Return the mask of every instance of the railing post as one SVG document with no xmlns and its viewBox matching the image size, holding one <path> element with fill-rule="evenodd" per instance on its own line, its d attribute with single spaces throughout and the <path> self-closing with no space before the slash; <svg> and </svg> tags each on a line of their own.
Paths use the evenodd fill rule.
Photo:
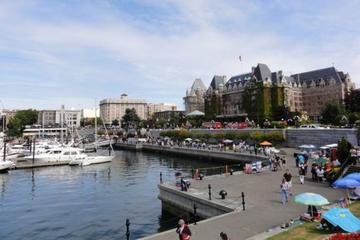
<svg viewBox="0 0 360 240">
<path fill-rule="evenodd" d="M 162 172 L 160 172 L 160 184 L 163 184 Z"/>
<path fill-rule="evenodd" d="M 243 209 L 245 212 L 245 196 L 243 191 L 241 194 L 242 200 Z"/>
<path fill-rule="evenodd" d="M 129 240 L 130 238 L 130 233 L 129 229 L 130 223 L 129 219 L 126 219 L 126 239 Z"/>
<path fill-rule="evenodd" d="M 194 225 L 197 225 L 197 206 L 195 203 L 193 207 L 194 207 Z"/>
<path fill-rule="evenodd" d="M 209 191 L 208 195 L 209 193 L 209 200 L 211 200 L 211 185 L 209 183 L 208 187 Z"/>
</svg>

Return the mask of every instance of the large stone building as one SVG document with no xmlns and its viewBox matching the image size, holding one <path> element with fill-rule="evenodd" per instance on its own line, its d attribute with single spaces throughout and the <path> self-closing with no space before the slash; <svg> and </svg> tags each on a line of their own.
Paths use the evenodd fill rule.
<svg viewBox="0 0 360 240">
<path fill-rule="evenodd" d="M 191 88 L 186 91 L 186 96 L 183 98 L 185 107 L 185 114 L 187 114 L 196 110 L 203 112 L 205 111 L 204 100 L 204 95 L 206 91 L 206 88 L 204 84 L 201 79 L 195 79 L 191 87 Z"/>
<path fill-rule="evenodd" d="M 111 125 L 112 123 L 115 119 L 119 121 L 120 122 L 125 113 L 126 109 L 135 109 L 135 110 L 137 114 L 142 120 L 147 119 L 147 104 L 145 100 L 141 99 L 135 99 L 129 98 L 126 94 L 122 94 L 120 98 L 115 98 L 105 99 L 101 101 L 100 102 L 100 116 L 106 125 Z"/>
<path fill-rule="evenodd" d="M 204 95 L 205 105 L 205 114 L 208 119 L 222 118 L 229 119 L 241 119 L 248 117 L 259 122 L 266 118 L 270 118 L 275 116 L 279 108 L 287 108 L 293 112 L 304 112 L 313 120 L 319 120 L 321 111 L 329 101 L 335 100 L 343 103 L 346 94 L 355 86 L 349 75 L 337 70 L 333 67 L 285 76 L 282 71 L 272 72 L 266 64 L 259 64 L 250 72 L 234 76 L 227 81 L 225 76 L 214 76 L 208 89 Z"/>
<path fill-rule="evenodd" d="M 159 112 L 172 111 L 176 111 L 177 109 L 177 108 L 176 104 L 164 103 L 151 103 L 147 104 L 147 119 L 153 118 L 155 113 Z"/>
<path fill-rule="evenodd" d="M 38 122 L 41 126 L 46 127 L 61 126 L 62 121 L 65 127 L 76 127 L 74 128 L 80 127 L 81 123 L 82 115 L 82 111 L 80 110 L 71 110 L 63 108 L 64 109 L 56 110 L 42 110 L 38 111 Z"/>
</svg>

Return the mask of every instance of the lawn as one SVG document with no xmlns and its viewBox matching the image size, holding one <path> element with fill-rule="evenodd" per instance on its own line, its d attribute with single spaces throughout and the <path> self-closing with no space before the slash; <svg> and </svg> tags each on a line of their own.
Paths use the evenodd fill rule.
<svg viewBox="0 0 360 240">
<path fill-rule="evenodd" d="M 292 228 L 289 230 L 268 238 L 268 240 L 305 240 L 309 239 L 316 240 L 321 240 L 326 238 L 330 233 L 325 231 L 316 229 L 316 226 L 320 224 L 317 222 L 308 222 L 310 223 L 305 223 L 296 227 Z M 355 216 L 360 217 L 360 201 L 358 201 L 354 203 L 349 206 L 351 211 Z"/>
</svg>

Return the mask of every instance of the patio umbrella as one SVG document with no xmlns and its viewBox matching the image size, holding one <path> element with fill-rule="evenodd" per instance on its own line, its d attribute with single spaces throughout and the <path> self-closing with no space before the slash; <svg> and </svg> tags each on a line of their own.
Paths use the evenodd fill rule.
<svg viewBox="0 0 360 240">
<path fill-rule="evenodd" d="M 336 180 L 332 185 L 332 187 L 337 188 L 347 189 L 351 189 L 355 188 L 360 187 L 360 181 L 355 180 L 350 178 L 345 178 L 347 177 Z"/>
<path fill-rule="evenodd" d="M 185 141 L 192 141 L 192 139 L 190 138 L 186 138 Z"/>
<path fill-rule="evenodd" d="M 307 193 L 302 193 L 295 196 L 294 200 L 295 202 L 300 204 L 316 206 L 320 206 L 324 205 L 329 204 L 329 201 L 324 197 L 319 194 L 306 192 Z"/>
<path fill-rule="evenodd" d="M 234 141 L 227 139 L 226 139 L 222 142 L 225 143 L 232 143 Z"/>
<path fill-rule="evenodd" d="M 301 145 L 297 148 L 310 149 L 315 149 L 316 148 L 315 145 L 309 144 L 310 145 L 305 144 L 303 145 Z"/>
<path fill-rule="evenodd" d="M 352 179 L 360 182 L 360 173 L 352 173 L 350 174 L 345 176 L 344 178 L 348 179 Z"/>
<path fill-rule="evenodd" d="M 272 143 L 267 141 L 264 141 L 259 144 L 262 146 L 272 146 Z"/>
<path fill-rule="evenodd" d="M 353 215 L 349 209 L 345 208 L 334 208 L 330 210 L 323 213 L 322 216 L 325 219 L 334 226 L 338 226 L 342 229 L 346 231 L 351 233 L 360 231 L 360 221 L 357 217 Z"/>
</svg>

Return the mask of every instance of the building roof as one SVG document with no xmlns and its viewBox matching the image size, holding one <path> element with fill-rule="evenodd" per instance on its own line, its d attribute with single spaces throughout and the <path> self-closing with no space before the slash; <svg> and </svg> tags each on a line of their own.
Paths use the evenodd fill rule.
<svg viewBox="0 0 360 240">
<path fill-rule="evenodd" d="M 143 99 L 133 99 L 129 98 L 126 94 L 122 94 L 120 98 L 111 98 L 105 99 L 100 101 L 100 104 L 112 103 L 129 104 L 146 104 L 146 101 Z"/>
<path fill-rule="evenodd" d="M 224 76 L 215 75 L 212 80 L 210 84 L 210 86 L 213 90 L 218 89 L 220 85 L 224 86 L 226 82 L 226 76 L 222 75 Z"/>
<path fill-rule="evenodd" d="M 304 81 L 307 85 L 308 84 L 312 81 L 318 82 L 321 79 L 327 80 L 334 79 L 338 84 L 342 82 L 342 81 L 345 77 L 344 73 L 342 72 L 337 71 L 334 67 L 330 67 L 328 68 L 321 69 L 300 73 L 299 73 L 291 75 L 295 80 L 296 81 L 301 83 L 302 85 Z"/>
<path fill-rule="evenodd" d="M 202 80 L 198 78 L 196 79 L 195 79 L 191 87 L 190 92 L 188 92 L 188 95 L 195 95 L 196 91 L 200 91 L 204 92 L 206 91 L 206 87 L 202 81 Z"/>
<path fill-rule="evenodd" d="M 259 63 L 254 69 L 253 72 L 253 76 L 259 81 L 263 81 L 267 79 L 270 80 L 272 79 L 272 74 L 269 68 L 266 64 Z"/>
</svg>

